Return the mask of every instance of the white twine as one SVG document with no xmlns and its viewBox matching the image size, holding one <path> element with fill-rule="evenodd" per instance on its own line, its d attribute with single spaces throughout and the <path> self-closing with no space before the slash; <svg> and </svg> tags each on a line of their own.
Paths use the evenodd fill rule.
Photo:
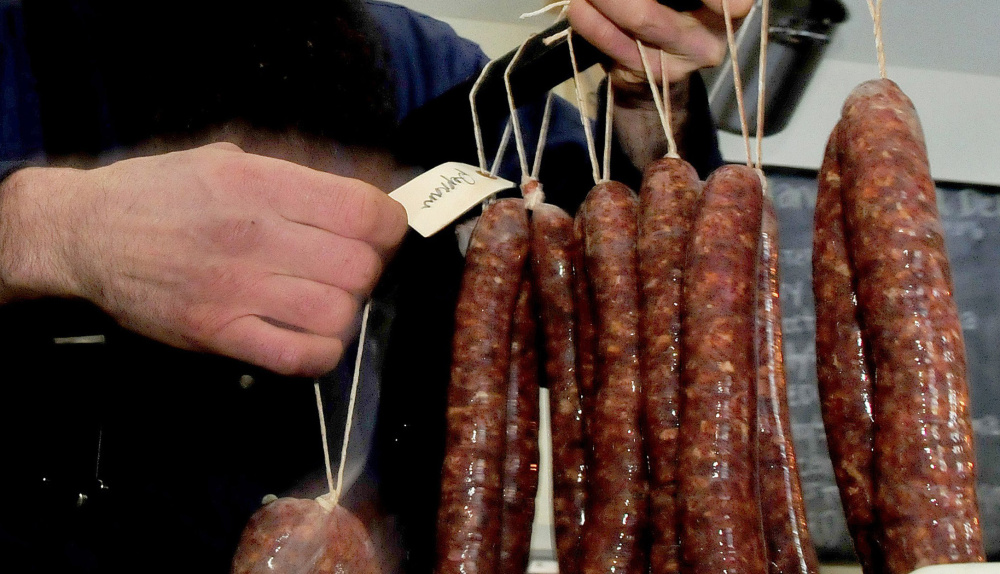
<svg viewBox="0 0 1000 574">
<path fill-rule="evenodd" d="M 473 119 L 473 125 L 479 163 L 480 171 L 486 173 L 487 167 L 482 132 L 476 105 L 476 96 L 487 73 L 490 67 L 494 64 L 495 60 L 490 60 L 484 67 L 472 88 L 470 92 L 470 106 Z"/>
<path fill-rule="evenodd" d="M 676 142 L 672 132 L 670 115 L 668 79 L 666 73 L 666 53 L 660 50 L 660 65 L 661 79 L 664 94 L 661 96 L 660 91 L 655 83 L 642 41 L 636 38 L 636 42 L 643 67 L 654 101 L 668 145 L 667 157 L 678 157 Z"/>
<path fill-rule="evenodd" d="M 750 142 L 748 130 L 748 123 L 745 110 L 743 89 L 738 62 L 738 53 L 733 28 L 731 13 L 728 0 L 723 0 L 722 4 L 723 8 L 727 39 L 729 47 L 738 109 L 739 113 L 742 133 L 744 141 L 748 167 L 753 167 Z"/>
<path fill-rule="evenodd" d="M 572 67 L 575 92 L 579 111 L 584 131 L 591 163 L 593 176 L 595 184 L 600 183 L 600 174 L 598 161 L 596 151 L 596 146 L 591 128 L 589 119 L 586 115 L 585 104 L 582 94 L 580 84 L 580 77 L 572 39 L 573 34 L 571 29 L 566 31 L 566 37 L 568 44 Z"/>
<path fill-rule="evenodd" d="M 756 162 L 755 166 L 758 170 L 762 169 L 762 143 L 764 130 L 765 110 L 765 90 L 767 74 L 767 56 L 769 37 L 769 14 L 770 0 L 762 0 L 761 29 L 761 35 L 759 55 L 758 82 L 757 120 L 756 133 Z"/>
<path fill-rule="evenodd" d="M 525 47 L 535 35 L 532 35 L 521 44 L 514 54 L 504 73 L 504 81 L 510 113 L 511 122 L 513 125 L 515 142 L 521 169 L 522 180 L 529 176 L 529 169 L 519 120 L 510 82 L 510 75 Z"/>
<path fill-rule="evenodd" d="M 613 131 L 613 118 L 614 96 L 613 82 L 609 76 L 607 79 L 607 103 L 605 111 L 605 134 L 603 156 L 603 174 L 602 181 L 610 181 L 610 166 Z"/>
<path fill-rule="evenodd" d="M 328 485 L 333 506 L 339 505 L 343 487 L 343 480 L 347 459 L 347 455 L 361 371 L 364 346 L 366 342 L 366 335 L 368 319 L 371 306 L 371 300 L 366 303 L 363 311 L 351 389 L 341 451 L 340 461 L 337 473 L 336 483 L 334 483 L 330 457 L 322 397 L 320 390 L 319 380 L 314 381 L 314 389 L 319 416 L 324 458 Z M 320 502 L 324 502 L 328 497 L 320 497 Z"/>
<path fill-rule="evenodd" d="M 871 0 L 867 0 L 868 7 L 873 21 L 874 32 L 880 76 L 883 80 L 887 78 L 884 44 L 883 43 L 882 18 L 882 0 L 877 0 L 876 4 Z"/>
</svg>

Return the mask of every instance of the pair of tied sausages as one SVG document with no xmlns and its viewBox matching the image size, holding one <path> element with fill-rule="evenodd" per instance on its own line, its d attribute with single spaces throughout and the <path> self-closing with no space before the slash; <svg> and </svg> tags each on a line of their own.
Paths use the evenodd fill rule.
<svg viewBox="0 0 1000 574">
<path fill-rule="evenodd" d="M 761 574 L 768 572 L 756 481 L 756 382 L 755 325 L 758 251 L 761 225 L 762 191 L 756 171 L 743 166 L 725 166 L 715 171 L 705 184 L 693 222 L 683 282 L 681 329 L 681 387 L 683 392 L 678 461 L 678 523 L 680 527 L 680 571 L 693 573 L 730 572 Z"/>
<path fill-rule="evenodd" d="M 504 524 L 530 528 L 534 495 L 512 492 L 505 505 L 505 487 L 514 488 L 516 476 L 532 466 L 530 459 L 508 460 L 509 456 L 520 456 L 516 450 L 521 444 L 517 430 L 508 428 L 508 410 L 531 409 L 527 402 L 508 398 L 515 390 L 537 381 L 522 382 L 535 376 L 537 368 L 532 366 L 534 344 L 525 335 L 535 327 L 527 325 L 530 290 L 524 279 L 529 247 L 529 227 L 523 200 L 503 199 L 491 203 L 481 215 L 470 240 L 456 313 L 451 378 L 448 390 L 447 430 L 437 531 L 437 573 L 490 574 L 500 571 L 501 561 L 526 560 L 526 554 L 503 540 L 525 537 L 523 533 L 504 536 Z M 515 500 L 519 495 L 532 505 L 530 513 Z"/>
<path fill-rule="evenodd" d="M 828 442 L 855 546 L 866 572 L 902 574 L 926 565 L 983 561 L 984 557 L 975 489 L 975 470 L 963 340 L 923 136 L 913 104 L 894 82 L 882 79 L 863 83 L 850 94 L 831 138 L 820 175 L 814 242 L 814 287 L 817 305 L 817 364 Z"/>
<path fill-rule="evenodd" d="M 769 199 L 762 191 L 759 172 L 742 166 L 726 166 L 716 171 L 702 187 L 693 169 L 684 160 L 665 158 L 648 167 L 641 193 L 639 248 L 643 309 L 641 324 L 642 370 L 646 443 L 650 472 L 652 542 L 649 568 L 652 573 L 737 571 L 783 573 L 817 573 L 818 561 L 808 533 L 804 504 L 791 436 L 782 353 L 778 258 L 777 219 Z"/>
<path fill-rule="evenodd" d="M 544 370 L 550 389 L 553 432 L 554 495 L 558 549 L 565 571 L 576 569 L 585 509 L 585 461 L 582 407 L 577 375 L 574 265 L 578 263 L 580 247 L 574 233 L 574 219 L 558 207 L 542 203 L 533 209 L 530 223 L 522 200 L 498 200 L 483 212 L 471 239 L 456 316 L 452 377 L 449 389 L 448 428 L 438 529 L 438 572 L 521 572 L 526 571 L 538 467 L 538 375 L 537 332 L 544 336 Z M 507 410 L 498 410 L 497 398 L 503 390 Z M 506 434 L 500 437 L 496 420 L 506 420 Z M 493 480 L 498 468 L 502 469 L 502 476 Z"/>
</svg>

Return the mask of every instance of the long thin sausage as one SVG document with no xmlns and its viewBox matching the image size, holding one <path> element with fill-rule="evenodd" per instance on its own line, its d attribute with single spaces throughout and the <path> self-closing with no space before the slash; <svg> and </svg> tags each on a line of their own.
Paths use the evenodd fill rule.
<svg viewBox="0 0 1000 574">
<path fill-rule="evenodd" d="M 534 291 L 531 278 L 523 278 L 514 313 L 511 342 L 510 368 L 506 399 L 506 439 L 504 453 L 503 498 L 500 564 L 500 572 L 509 573 L 525 572 L 527 568 L 538 481 L 539 448 L 538 443 L 539 402 L 539 359 L 536 346 L 537 327 Z"/>
<path fill-rule="evenodd" d="M 678 504 L 681 544 L 681 572 L 694 574 L 728 572 L 763 574 L 767 572 L 761 518 L 755 481 L 756 369 L 753 336 L 757 279 L 756 270 L 761 219 L 761 185 L 755 170 L 742 166 L 724 166 L 716 170 L 706 182 L 692 228 L 683 288 L 682 335 L 682 405 L 678 473 Z"/>
<path fill-rule="evenodd" d="M 641 393 L 639 375 L 638 340 L 639 295 L 636 244 L 638 197 L 626 186 L 616 182 L 603 182 L 590 191 L 584 203 L 584 218 L 586 269 L 592 292 L 597 334 L 597 369 L 599 381 L 592 426 L 593 453 L 589 476 L 587 515 L 583 538 L 583 573 L 640 573 L 646 570 L 643 535 L 647 517 L 648 491 L 645 457 L 640 430 Z"/>
<path fill-rule="evenodd" d="M 771 198 L 765 194 L 762 214 L 760 258 L 758 270 L 757 315 L 757 342 L 758 364 L 757 386 L 758 450 L 758 478 L 769 569 L 771 574 L 816 574 L 819 570 L 818 558 L 809 533 L 804 500 L 792 435 L 784 363 L 781 319 L 778 220 Z"/>
<path fill-rule="evenodd" d="M 595 323 L 590 282 L 587 276 L 584 250 L 585 236 L 583 227 L 586 205 L 580 207 L 574 219 L 574 237 L 580 247 L 573 256 L 574 282 L 574 295 L 576 310 L 577 335 L 576 344 L 578 382 L 580 389 L 584 431 L 587 445 L 593 444 L 590 432 L 597 392 L 596 383 L 596 340 Z M 591 453 L 588 445 L 588 461 Z"/>
<path fill-rule="evenodd" d="M 545 372 L 549 390 L 553 470 L 553 498 L 556 547 L 560 573 L 575 574 L 579 572 L 580 547 L 586 507 L 586 456 L 580 386 L 578 382 L 576 304 L 574 297 L 574 263 L 581 255 L 581 246 L 574 233 L 574 219 L 559 207 L 542 203 L 533 210 L 531 221 L 531 257 L 533 277 L 537 289 L 545 353 Z"/>
<path fill-rule="evenodd" d="M 890 80 L 874 80 L 858 86 L 846 100 L 842 114 L 841 153 L 844 208 L 852 260 L 857 276 L 857 293 L 867 339 L 871 344 L 875 367 L 875 459 L 876 507 L 883 530 L 886 572 L 900 574 L 931 564 L 982 561 L 984 556 L 975 488 L 975 468 L 965 366 L 965 350 L 936 201 L 920 124 L 911 102 Z"/>
<path fill-rule="evenodd" d="M 655 574 L 677 573 L 679 544 L 676 526 L 676 493 L 677 447 L 680 405 L 680 310 L 682 279 L 692 215 L 701 186 L 697 173 L 689 163 L 679 158 L 662 158 L 647 167 L 640 192 L 640 209 L 638 239 L 639 270 L 642 305 L 640 320 L 641 378 L 644 401 L 644 438 L 649 468 L 651 549 L 650 554 L 650 573 Z"/>
<path fill-rule="evenodd" d="M 846 520 L 859 561 L 865 574 L 873 574 L 881 570 L 883 561 L 878 540 L 878 528 L 874 506 L 874 422 L 872 406 L 873 380 L 870 361 L 858 319 L 853 272 L 846 244 L 841 196 L 841 172 L 838 158 L 840 125 L 831 133 L 819 175 L 813 234 L 813 286 L 816 314 L 816 363 L 821 409 L 830 454 Z"/>
<path fill-rule="evenodd" d="M 451 376 L 448 392 L 447 431 L 437 532 L 437 574 L 494 574 L 499 563 L 502 499 L 501 480 L 506 431 L 506 397 L 511 345 L 512 320 L 528 250 L 528 221 L 522 200 L 504 199 L 492 203 L 482 214 L 471 238 L 457 307 Z"/>
</svg>

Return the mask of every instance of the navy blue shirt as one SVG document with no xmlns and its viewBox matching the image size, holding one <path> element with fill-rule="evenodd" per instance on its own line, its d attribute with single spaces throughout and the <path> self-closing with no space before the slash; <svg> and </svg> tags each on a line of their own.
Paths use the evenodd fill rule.
<svg viewBox="0 0 1000 574">
<path fill-rule="evenodd" d="M 0 309 L 0 366 L 3 376 L 0 426 L 6 456 L 0 485 L 8 496 L 0 516 L 0 548 L 5 558 L 1 569 L 19 572 L 226 571 L 240 532 L 264 494 L 282 493 L 322 465 L 315 405 L 309 381 L 285 379 L 233 360 L 173 349 L 123 330 L 99 310 L 83 302 L 46 300 L 7 305 Z M 368 457 L 362 456 L 361 479 L 346 503 L 368 521 L 373 534 L 403 541 L 397 557 L 409 572 L 430 572 L 434 550 L 434 526 L 443 449 L 445 393 L 448 379 L 452 317 L 463 261 L 448 229 L 429 239 L 408 236 L 374 295 L 373 344 L 367 368 L 376 382 L 365 417 L 377 420 Z M 390 3 L 365 2 L 384 38 L 396 104 L 396 119 L 405 125 L 422 114 L 426 104 L 477 73 L 488 60 L 481 50 L 440 21 Z M 20 3 L 0 0 L 0 162 L 40 158 L 46 149 L 40 93 L 27 47 Z M 554 201 L 572 210 L 592 184 L 578 114 L 562 101 L 555 108 L 541 179 Z M 81 75 L 79 110 L 85 113 L 98 152 L 118 144 L 110 118 L 116 110 L 102 95 L 99 79 Z M 348 360 L 325 384 L 328 421 L 343 420 L 345 385 L 352 361 Z M 537 101 L 525 106 L 526 142 L 534 142 L 542 107 Z M 57 344 L 54 339 L 102 333 L 103 344 Z M 517 182 L 518 169 L 511 145 L 503 174 Z M 463 158 L 424 156 L 426 161 L 475 158 L 472 145 L 464 145 Z M 692 125 L 712 133 L 706 109 Z M 403 145 L 433 147 L 430 136 Z M 702 163 L 718 163 L 715 146 Z M 470 113 L 464 108 L 448 111 L 465 119 Z"/>
</svg>

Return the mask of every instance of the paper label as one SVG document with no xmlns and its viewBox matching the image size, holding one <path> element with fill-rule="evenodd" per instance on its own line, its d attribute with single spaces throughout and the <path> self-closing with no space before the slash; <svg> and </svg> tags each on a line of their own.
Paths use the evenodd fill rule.
<svg viewBox="0 0 1000 574">
<path fill-rule="evenodd" d="M 435 167 L 391 192 L 389 196 L 402 204 L 406 210 L 410 226 L 424 237 L 429 237 L 451 223 L 492 194 L 516 186 L 511 182 L 498 177 L 491 177 L 480 172 L 478 168 L 467 164 L 456 162 L 448 162 Z"/>
</svg>

